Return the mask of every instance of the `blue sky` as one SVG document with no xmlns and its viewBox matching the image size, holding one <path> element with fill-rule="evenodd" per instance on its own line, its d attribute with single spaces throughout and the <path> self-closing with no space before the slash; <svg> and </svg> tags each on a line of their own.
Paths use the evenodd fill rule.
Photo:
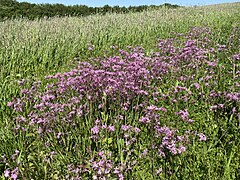
<svg viewBox="0 0 240 180">
<path fill-rule="evenodd" d="M 68 5 L 77 5 L 75 4 L 84 5 L 95 7 L 103 6 L 107 4 L 111 6 L 119 5 L 120 6 L 128 6 L 133 5 L 131 6 L 144 5 L 159 5 L 164 3 L 168 3 L 181 5 L 186 6 L 201 5 L 216 4 L 221 3 L 236 2 L 240 2 L 239 0 L 16 0 L 19 2 L 25 2 L 38 3 L 58 3 Z"/>
</svg>

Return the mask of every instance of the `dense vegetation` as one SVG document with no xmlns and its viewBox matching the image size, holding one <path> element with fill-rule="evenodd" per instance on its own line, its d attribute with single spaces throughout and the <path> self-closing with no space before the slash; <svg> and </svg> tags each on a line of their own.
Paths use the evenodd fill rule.
<svg viewBox="0 0 240 180">
<path fill-rule="evenodd" d="M 0 22 L 0 130 L 0 174 L 3 179 L 148 179 L 240 179 L 240 156 L 239 152 L 240 142 L 240 44 L 239 3 L 212 6 L 171 9 L 163 7 L 157 10 L 123 14 L 90 15 L 86 17 L 56 17 L 45 19 L 14 19 Z"/>
<path fill-rule="evenodd" d="M 144 10 L 156 8 L 155 9 L 162 7 L 162 6 L 170 8 L 175 8 L 179 7 L 179 6 L 166 3 L 162 5 L 157 6 L 153 5 L 151 6 L 137 6 L 123 7 L 115 6 L 113 7 L 106 5 L 103 7 L 89 7 L 85 5 L 80 5 L 66 6 L 62 4 L 36 4 L 25 2 L 18 2 L 14 0 L 0 0 L 0 20 L 3 19 L 10 18 L 23 17 L 31 19 L 38 18 L 47 17 L 60 16 L 85 16 L 95 14 L 117 13 L 140 12 L 144 11 Z"/>
</svg>

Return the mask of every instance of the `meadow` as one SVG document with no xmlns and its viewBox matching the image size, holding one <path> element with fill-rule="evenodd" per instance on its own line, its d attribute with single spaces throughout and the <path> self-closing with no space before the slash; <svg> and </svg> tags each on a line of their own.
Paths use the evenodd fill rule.
<svg viewBox="0 0 240 180">
<path fill-rule="evenodd" d="M 148 179 L 240 179 L 240 35 L 240 3 L 231 3 L 208 6 L 186 7 L 175 9 L 162 8 L 138 13 L 95 15 L 84 17 L 55 17 L 36 20 L 16 19 L 0 22 L 0 156 L 0 179 Z"/>
</svg>

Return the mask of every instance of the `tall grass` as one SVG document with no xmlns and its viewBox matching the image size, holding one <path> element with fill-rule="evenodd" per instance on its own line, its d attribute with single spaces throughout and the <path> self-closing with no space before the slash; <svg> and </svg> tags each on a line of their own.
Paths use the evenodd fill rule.
<svg viewBox="0 0 240 180">
<path fill-rule="evenodd" d="M 162 9 L 130 14 L 108 14 L 104 16 L 97 15 L 80 18 L 71 17 L 43 19 L 32 21 L 23 19 L 0 22 L 0 61 L 1 65 L 0 78 L 0 144 L 0 154 L 14 162 L 0 160 L 0 173 L 7 169 L 20 168 L 21 177 L 43 179 L 56 178 L 66 178 L 69 173 L 76 177 L 78 164 L 90 163 L 94 164 L 107 159 L 112 167 L 121 161 L 118 168 L 125 168 L 124 176 L 128 179 L 154 179 L 158 178 L 187 179 L 236 179 L 240 177 L 239 166 L 239 117 L 229 114 L 233 107 L 239 111 L 239 101 L 229 102 L 229 96 L 234 96 L 239 91 L 238 86 L 239 62 L 232 59 L 233 55 L 239 54 L 239 3 L 212 6 L 171 9 Z M 155 89 L 149 90 L 144 80 L 145 76 L 136 71 L 136 75 L 143 83 L 140 87 L 133 81 L 134 87 L 122 102 L 120 97 L 114 97 L 119 101 L 112 100 L 99 89 L 100 95 L 93 101 L 90 97 L 97 93 L 90 88 L 95 85 L 91 80 L 77 83 L 83 83 L 88 89 L 86 98 L 87 114 L 78 118 L 85 121 L 76 121 L 78 129 L 72 129 L 71 125 L 66 124 L 53 127 L 55 133 L 39 136 L 36 132 L 38 125 L 26 132 L 17 133 L 13 131 L 18 123 L 17 116 L 26 117 L 32 112 L 31 103 L 38 105 L 46 90 L 56 91 L 47 87 L 48 80 L 43 78 L 48 75 L 53 83 L 61 79 L 59 74 L 54 79 L 51 75 L 61 72 L 73 73 L 70 69 L 75 68 L 78 62 L 88 62 L 93 66 L 87 67 L 79 65 L 80 72 L 91 71 L 87 76 L 100 76 L 103 82 L 108 82 L 109 69 L 105 69 L 105 63 L 114 63 L 119 49 L 123 49 L 120 54 L 125 61 L 124 68 L 131 68 L 132 64 L 128 60 L 127 50 L 135 58 L 134 53 L 138 54 L 143 62 L 138 65 L 148 70 L 156 77 L 161 76 L 151 69 L 157 70 L 156 64 L 147 62 L 148 58 L 157 63 L 160 58 L 177 58 L 161 46 L 158 42 L 169 43 L 177 49 L 183 48 L 184 36 L 180 35 L 173 42 L 174 32 L 185 34 L 192 27 L 206 27 L 211 29 L 211 34 L 200 34 L 196 37 L 188 36 L 198 39 L 200 44 L 202 36 L 206 36 L 210 42 L 205 49 L 216 48 L 225 48 L 220 45 L 228 45 L 226 51 L 207 54 L 209 62 L 200 66 L 193 63 L 190 55 L 184 60 L 200 67 L 195 71 L 188 67 L 182 62 L 176 64 L 166 61 L 169 65 L 169 70 L 158 68 L 168 74 L 160 80 L 154 79 L 147 79 Z M 152 119 L 156 124 L 158 117 L 155 113 L 163 110 L 161 123 L 177 129 L 180 134 L 184 134 L 186 130 L 195 131 L 200 138 L 205 139 L 204 133 L 209 138 L 204 144 L 195 139 L 198 136 L 193 136 L 187 151 L 179 156 L 166 155 L 166 158 L 156 158 L 156 152 L 152 151 L 146 159 L 138 158 L 144 149 L 157 142 L 153 130 L 160 131 L 166 136 L 171 130 L 156 129 L 153 125 L 142 126 L 140 122 L 146 122 L 143 117 Z M 25 91 L 19 87 L 19 82 L 23 79 L 30 83 L 23 86 L 27 89 L 31 88 L 31 82 L 43 81 L 41 87 L 33 102 L 28 103 L 29 109 L 23 112 L 14 111 L 6 105 L 15 97 L 22 97 Z M 190 124 L 191 119 L 185 117 L 188 112 L 195 121 L 191 127 L 173 120 L 179 116 Z M 135 87 L 152 94 L 146 97 L 140 93 L 135 100 L 132 96 Z M 77 92 L 71 91 L 67 95 L 56 100 L 56 103 L 62 103 L 75 96 Z M 97 131 L 101 131 L 102 141 L 95 142 L 89 139 L 90 135 L 97 135 Z M 167 94 L 170 99 L 165 101 L 156 100 L 155 93 L 162 95 Z M 112 120 L 123 116 L 124 123 L 114 125 Z M 138 142 L 126 147 L 123 141 L 130 141 L 129 136 Z M 178 98 L 187 98 L 190 102 L 180 102 L 171 104 L 170 100 L 174 102 Z M 222 113 L 217 111 L 223 103 L 229 103 Z M 206 98 L 212 96 L 212 90 L 222 98 L 216 99 Z M 144 56 L 139 48 L 133 49 L 128 46 L 140 46 L 144 48 Z M 98 65 L 103 70 L 107 72 L 104 76 L 97 71 Z M 62 117 L 71 112 L 71 108 L 61 113 Z M 112 126 L 116 129 L 113 134 L 105 132 L 107 128 L 113 131 Z M 135 134 L 135 128 L 141 128 L 143 133 Z M 124 86 L 127 82 L 117 79 L 113 79 Z M 123 151 L 130 152 L 130 147 L 137 150 L 126 155 Z M 143 103 L 141 112 L 134 108 Z M 164 110 L 159 107 L 165 107 L 169 112 L 164 115 Z M 120 92 L 124 94 L 125 90 L 119 88 L 116 94 Z M 132 163 L 127 167 L 122 167 L 128 161 Z M 124 71 L 128 76 L 132 76 L 131 71 Z M 217 65 L 206 66 L 207 63 L 217 63 Z M 49 141 L 57 147 L 46 145 Z M 91 178 L 94 172 L 89 172 L 89 176 L 84 177 Z M 195 45 L 190 45 L 191 49 L 195 52 Z M 97 111 L 99 103 L 104 107 Z M 102 119 L 100 123 L 94 121 L 98 118 Z M 76 143 L 81 145 L 76 151 Z M 91 169 L 92 165 L 87 165 L 86 169 Z M 156 174 L 157 167 L 162 167 L 162 173 L 160 168 Z M 202 88 L 197 89 L 197 82 Z M 121 124 L 126 133 L 121 131 Z M 193 97 L 188 91 L 193 91 Z M 103 129 L 95 130 L 105 125 Z M 184 83 L 184 78 L 189 79 Z M 112 150 L 113 155 L 108 154 Z M 63 80 L 62 84 L 68 83 Z M 195 85 L 196 89 L 192 90 Z"/>
</svg>

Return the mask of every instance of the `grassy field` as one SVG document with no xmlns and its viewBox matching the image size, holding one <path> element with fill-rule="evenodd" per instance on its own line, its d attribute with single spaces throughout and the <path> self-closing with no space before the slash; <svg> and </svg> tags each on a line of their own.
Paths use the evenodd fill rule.
<svg viewBox="0 0 240 180">
<path fill-rule="evenodd" d="M 240 73 L 240 20 L 240 3 L 207 6 L 151 10 L 142 13 L 96 15 L 80 18 L 72 17 L 44 19 L 32 21 L 24 19 L 11 20 L 0 22 L 0 145 L 0 174 L 3 179 L 86 179 L 232 179 L 240 179 Z"/>
</svg>

